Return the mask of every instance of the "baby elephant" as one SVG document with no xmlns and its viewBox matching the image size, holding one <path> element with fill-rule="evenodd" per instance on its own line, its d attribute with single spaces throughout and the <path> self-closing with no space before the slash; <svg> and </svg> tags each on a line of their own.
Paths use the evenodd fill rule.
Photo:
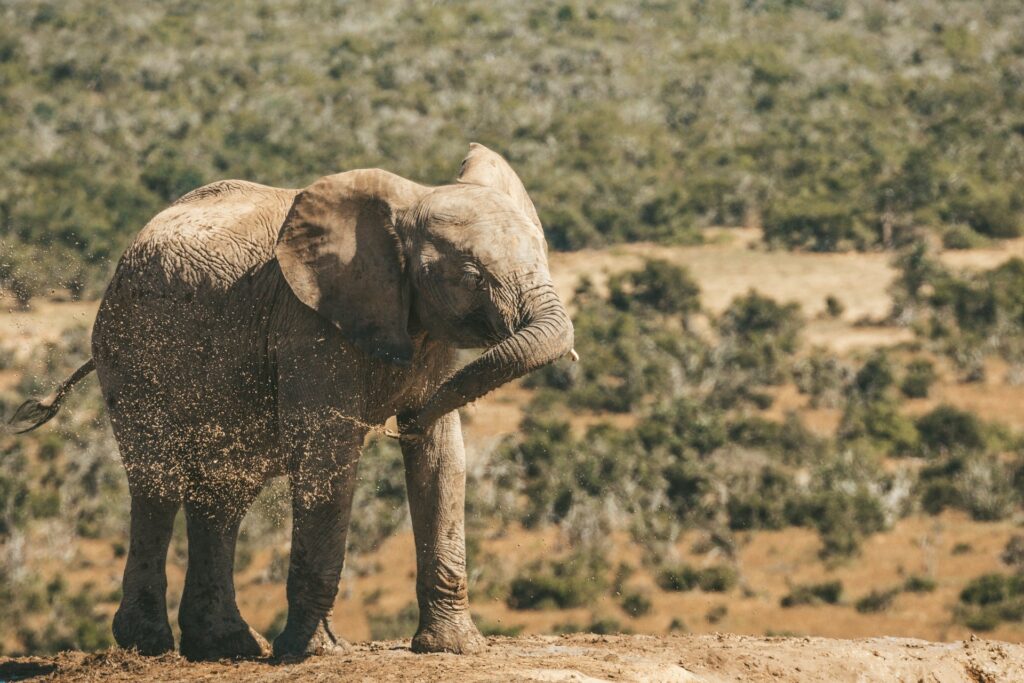
<svg viewBox="0 0 1024 683">
<path fill-rule="evenodd" d="M 573 326 L 552 285 L 540 219 L 519 178 L 500 155 L 473 143 L 455 184 L 430 188 L 379 169 L 355 170 L 321 178 L 303 190 L 279 189 L 233 179 L 193 190 L 152 219 L 122 256 L 100 307 L 93 330 L 91 359 L 45 400 L 25 402 L 11 421 L 24 431 L 50 420 L 70 386 L 96 368 L 131 492 L 131 539 L 123 581 L 123 598 L 112 625 L 118 645 L 152 655 L 173 650 L 174 643 L 166 612 L 166 556 L 176 510 L 184 503 L 188 536 L 188 566 L 179 613 L 182 654 L 192 660 L 269 654 L 269 645 L 243 621 L 234 599 L 233 558 L 240 521 L 263 486 L 274 476 L 289 476 L 293 514 L 286 627 L 273 643 L 274 656 L 344 652 L 348 645 L 332 631 L 330 618 L 343 564 L 357 464 L 367 431 L 397 414 L 416 547 L 419 626 L 411 645 L 414 651 L 468 653 L 485 645 L 468 608 L 464 531 L 465 460 L 458 409 L 499 386 L 572 352 Z M 459 348 L 486 348 L 477 359 L 455 372 L 455 353 Z"/>
</svg>

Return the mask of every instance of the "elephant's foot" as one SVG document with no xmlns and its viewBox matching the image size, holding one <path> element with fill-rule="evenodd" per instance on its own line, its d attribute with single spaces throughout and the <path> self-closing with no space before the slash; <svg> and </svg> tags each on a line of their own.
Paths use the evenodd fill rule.
<svg viewBox="0 0 1024 683">
<path fill-rule="evenodd" d="M 441 619 L 433 619 L 425 626 L 421 626 L 412 640 L 411 647 L 412 651 L 418 653 L 427 653 L 444 652 L 458 654 L 469 654 L 480 652 L 487 644 L 486 639 L 482 636 L 467 612 L 453 616 Z"/>
<path fill-rule="evenodd" d="M 165 612 L 158 613 L 126 607 L 123 603 L 114 616 L 112 629 L 115 640 L 121 649 L 136 649 L 141 655 L 154 656 L 174 651 L 174 638 Z"/>
<path fill-rule="evenodd" d="M 201 630 L 183 629 L 181 638 L 180 651 L 185 658 L 192 661 L 207 661 L 225 659 L 250 658 L 264 657 L 270 655 L 270 647 L 265 638 L 243 622 L 240 624 L 220 632 L 205 632 Z"/>
<path fill-rule="evenodd" d="M 273 653 L 275 657 L 299 657 L 325 655 L 338 655 L 350 652 L 352 648 L 348 642 L 335 634 L 331 626 L 329 618 L 324 617 L 320 620 L 311 636 L 307 636 L 289 622 L 285 629 L 275 639 L 273 645 Z M 308 632 L 308 628 L 303 630 Z"/>
</svg>

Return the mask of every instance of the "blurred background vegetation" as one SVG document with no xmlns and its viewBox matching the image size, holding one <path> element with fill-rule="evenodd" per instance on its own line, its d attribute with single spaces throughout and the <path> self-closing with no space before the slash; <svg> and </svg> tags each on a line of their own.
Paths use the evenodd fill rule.
<svg viewBox="0 0 1024 683">
<path fill-rule="evenodd" d="M 967 271 L 951 268 L 938 252 L 1001 246 L 1024 228 L 1024 13 L 1001 0 L 693 0 L 689 2 L 470 2 L 444 6 L 412 2 L 130 2 L 25 0 L 0 6 L 0 289 L 16 309 L 48 297 L 97 299 L 124 244 L 156 211 L 197 185 L 228 177 L 299 187 L 326 173 L 376 165 L 425 183 L 449 183 L 472 139 L 501 151 L 519 172 L 539 210 L 553 251 L 640 241 L 697 246 L 714 226 L 759 228 L 760 250 L 892 251 L 891 311 L 855 325 L 909 329 L 909 341 L 846 353 L 807 341 L 808 327 L 841 320 L 851 299 L 829 295 L 820 314 L 754 289 L 711 311 L 691 271 L 656 257 L 605 279 L 581 277 L 572 296 L 580 363 L 551 365 L 514 388 L 522 418 L 515 434 L 471 445 L 468 512 L 471 586 L 484 632 L 749 629 L 729 615 L 744 600 L 768 600 L 781 610 L 841 609 L 861 615 L 884 615 L 902 600 L 931 595 L 950 624 L 982 632 L 1024 623 L 1024 535 L 1006 534 L 985 570 L 955 585 L 929 564 L 855 592 L 837 576 L 863 556 L 865 543 L 909 519 L 955 514 L 972 523 L 1018 523 L 1024 514 L 1024 443 L 1020 431 L 982 413 L 933 399 L 936 383 L 976 385 L 993 379 L 1015 388 L 1024 378 L 1024 260 Z M 28 436 L 0 438 L 0 652 L 39 652 L 106 647 L 128 529 L 125 483 L 95 381 L 87 383 L 52 424 Z M 408 531 L 401 458 L 392 441 L 377 440 L 363 457 L 342 599 L 359 601 L 370 637 L 408 637 L 416 626 L 416 604 L 391 605 L 386 580 L 359 594 L 352 583 L 391 572 L 380 548 Z M 7 416 L 24 396 L 45 393 L 89 354 L 87 321 L 27 347 L 16 338 L 0 339 L 0 405 Z M 288 499 L 285 483 L 275 481 L 246 520 L 238 552 L 239 585 L 279 597 L 287 571 Z M 778 596 L 755 584 L 742 559 L 756 533 L 796 529 L 811 532 L 821 580 L 789 581 Z M 511 557 L 497 549 L 503 538 L 555 529 L 558 551 Z M 665 614 L 666 595 L 717 595 L 703 614 Z M 266 606 L 253 598 L 262 616 L 253 623 L 271 635 L 283 625 L 283 598 Z M 173 584 L 188 554 L 180 527 L 170 557 Z M 973 546 L 957 542 L 950 553 L 969 556 Z M 563 614 L 538 626 L 528 615 Z M 824 428 L 810 417 L 833 415 Z"/>
<path fill-rule="evenodd" d="M 633 240 L 697 242 L 702 225 L 763 225 L 765 239 L 774 245 L 822 250 L 875 249 L 904 245 L 928 230 L 955 247 L 1018 234 L 1024 215 L 1024 19 L 1016 4 L 997 0 L 719 0 L 541 3 L 474 1 L 450 5 L 389 0 L 345 3 L 301 0 L 201 3 L 193 1 L 112 3 L 101 0 L 25 0 L 0 7 L 0 219 L 5 235 L 0 278 L 23 296 L 62 284 L 97 291 L 129 237 L 164 205 L 197 185 L 231 176 L 282 186 L 302 186 L 328 172 L 377 165 L 428 184 L 450 181 L 471 139 L 506 153 L 541 209 L 551 246 L 563 250 Z"/>
</svg>

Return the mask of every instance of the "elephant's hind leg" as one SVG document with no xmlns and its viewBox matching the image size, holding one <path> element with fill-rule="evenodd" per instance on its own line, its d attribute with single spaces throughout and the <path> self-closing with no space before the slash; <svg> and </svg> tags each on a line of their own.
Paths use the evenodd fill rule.
<svg viewBox="0 0 1024 683">
<path fill-rule="evenodd" d="M 179 502 L 132 493 L 130 543 L 124 575 L 122 600 L 113 620 L 113 634 L 119 646 L 126 649 L 134 648 L 144 655 L 157 655 L 173 650 L 174 641 L 166 611 L 166 555 Z"/>
<path fill-rule="evenodd" d="M 275 656 L 295 656 L 340 654 L 350 650 L 349 644 L 335 633 L 331 625 L 331 617 L 343 565 L 358 461 L 365 432 L 351 429 L 351 425 L 333 423 L 319 412 L 312 411 L 307 415 L 297 418 L 290 416 L 286 421 L 286 442 L 293 456 L 290 477 L 293 511 L 292 543 L 287 588 L 288 612 L 285 628 L 274 641 L 273 648 Z"/>
<path fill-rule="evenodd" d="M 265 639 L 247 625 L 241 616 L 236 603 L 233 576 L 234 555 L 240 521 L 258 492 L 253 490 L 246 500 L 204 500 L 202 504 L 187 500 L 185 505 L 188 536 L 189 557 L 184 589 L 179 610 L 179 622 L 181 629 L 181 654 L 191 660 L 212 660 L 243 657 L 256 657 L 269 654 L 270 648 Z"/>
</svg>

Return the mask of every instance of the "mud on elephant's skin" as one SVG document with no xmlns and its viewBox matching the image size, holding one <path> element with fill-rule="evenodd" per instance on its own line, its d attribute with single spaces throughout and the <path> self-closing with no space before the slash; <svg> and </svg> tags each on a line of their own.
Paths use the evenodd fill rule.
<svg viewBox="0 0 1024 683">
<path fill-rule="evenodd" d="M 120 606 L 113 621 L 117 643 L 154 655 L 175 647 L 166 611 L 166 554 L 176 511 L 184 503 L 189 543 L 188 567 L 179 614 L 182 653 L 193 660 L 268 654 L 269 645 L 244 622 L 234 601 L 233 558 L 239 523 L 261 488 L 272 476 L 289 476 L 293 502 L 293 530 L 287 590 L 288 619 L 272 650 L 275 655 L 321 654 L 346 651 L 329 622 L 343 562 L 357 462 L 368 427 L 398 415 L 416 547 L 420 625 L 411 645 L 415 651 L 472 652 L 485 643 L 469 616 L 465 561 L 464 516 L 465 458 L 457 409 L 509 381 L 572 352 L 573 326 L 551 283 L 541 221 L 519 178 L 500 155 L 473 143 L 455 184 L 429 188 L 379 169 L 357 170 L 324 177 L 302 190 L 278 189 L 241 181 L 222 181 L 190 192 L 151 220 L 123 255 L 101 305 L 93 330 L 93 358 L 44 401 L 26 401 L 11 422 L 30 430 L 54 416 L 66 392 L 95 366 L 127 474 L 131 496 L 131 535 Z M 453 373 L 455 351 L 460 348 L 485 348 L 477 359 Z"/>
</svg>

